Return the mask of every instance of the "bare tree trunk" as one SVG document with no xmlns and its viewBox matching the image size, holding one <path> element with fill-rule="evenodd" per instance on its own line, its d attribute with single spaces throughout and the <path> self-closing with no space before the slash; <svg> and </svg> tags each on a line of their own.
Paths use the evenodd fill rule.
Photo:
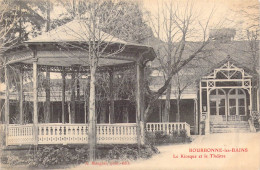
<svg viewBox="0 0 260 170">
<path fill-rule="evenodd" d="M 89 92 L 84 91 L 84 123 L 87 124 L 88 122 L 88 118 L 87 120 L 88 114 L 88 107 L 89 109 L 88 104 L 89 104 L 88 101 L 88 97 L 87 93 Z"/>
<path fill-rule="evenodd" d="M 114 108 L 114 94 L 113 87 L 114 75 L 113 71 L 110 71 L 109 74 L 109 123 L 113 124 L 114 123 L 115 123 Z"/>
<path fill-rule="evenodd" d="M 141 151 L 141 145 L 144 144 L 144 114 L 143 116 L 145 102 L 144 101 L 143 90 L 142 92 L 143 87 L 144 69 L 141 63 L 139 63 L 139 60 L 136 66 L 136 77 L 137 81 L 136 86 L 136 116 L 137 132 L 137 141 L 139 154 Z"/>
<path fill-rule="evenodd" d="M 166 91 L 166 95 L 165 106 L 165 110 L 163 116 L 163 122 L 169 122 L 170 109 L 171 107 L 170 103 L 171 89 L 171 83 L 170 83 Z"/>
<path fill-rule="evenodd" d="M 9 90 L 10 86 L 9 88 L 10 83 L 9 74 L 9 69 L 7 64 L 4 68 L 5 68 L 5 83 L 6 87 L 5 92 L 5 116 L 4 121 L 5 119 L 5 124 L 8 125 L 10 120 L 10 116 L 9 114 L 10 110 L 10 106 L 9 93 L 10 93 Z M 6 135 L 8 135 L 7 133 Z M 8 131 L 7 132 L 8 134 Z"/>
<path fill-rule="evenodd" d="M 47 0 L 47 13 L 46 11 L 47 15 L 47 20 L 46 27 L 46 31 L 47 33 L 50 29 L 50 9 L 51 7 L 50 0 Z"/>
<path fill-rule="evenodd" d="M 20 16 L 19 21 L 19 37 L 18 41 L 21 42 L 22 42 L 22 13 L 21 4 L 19 4 L 19 18 Z"/>
<path fill-rule="evenodd" d="M 73 72 L 71 76 L 71 98 L 70 105 L 71 123 L 75 123 L 75 72 Z"/>
<path fill-rule="evenodd" d="M 89 144 L 89 153 L 90 161 L 94 161 L 95 160 L 95 156 L 96 134 L 96 116 L 95 99 L 95 85 L 96 77 L 95 73 L 96 71 L 94 67 L 93 69 L 93 64 L 91 70 L 90 84 L 90 88 L 89 105 L 89 136 L 88 140 Z"/>
<path fill-rule="evenodd" d="M 79 122 L 80 120 L 81 115 L 80 114 L 80 104 L 81 106 L 80 99 L 80 85 L 79 81 L 80 75 L 79 77 L 79 73 L 78 71 L 76 78 L 76 93 L 77 91 L 76 96 L 76 103 L 77 111 L 75 108 L 76 112 L 75 113 L 76 121 Z"/>
<path fill-rule="evenodd" d="M 167 33 L 167 57 L 166 69 L 167 80 L 170 76 L 170 74 L 172 67 L 172 56 L 173 48 L 172 35 L 173 17 L 172 12 L 173 14 L 172 5 L 171 3 L 170 5 L 169 14 L 170 16 L 169 21 L 169 25 L 165 27 L 167 27 L 168 28 Z M 164 122 L 169 122 L 169 118 L 171 106 L 170 102 L 171 96 L 171 82 L 173 81 L 170 81 L 168 86 L 166 90 L 166 98 L 165 105 Z M 174 64 L 175 62 L 175 55 L 174 57 Z"/>
<path fill-rule="evenodd" d="M 20 100 L 19 104 L 19 108 L 20 120 L 20 124 L 23 124 L 23 100 L 24 102 L 23 97 L 24 99 L 23 94 L 23 73 L 20 69 L 19 82 L 19 102 Z"/>
<path fill-rule="evenodd" d="M 259 68 L 258 81 L 258 111 L 260 115 L 260 57 L 259 60 Z"/>
<path fill-rule="evenodd" d="M 107 100 L 103 100 L 99 101 L 101 102 L 100 117 L 100 123 L 106 123 L 106 115 L 107 111 L 106 113 L 107 105 Z"/>
<path fill-rule="evenodd" d="M 95 87 L 96 79 L 96 72 L 98 64 L 99 50 L 99 44 L 92 40 L 97 38 L 95 36 L 98 31 L 96 28 L 97 28 L 96 24 L 95 11 L 95 7 L 93 7 L 90 12 L 90 18 L 89 20 L 90 24 L 90 28 L 94 36 L 95 37 L 90 38 L 89 41 L 89 46 L 91 46 L 91 48 L 89 48 L 89 52 L 90 70 L 90 85 L 89 104 L 89 130 L 88 134 L 89 150 L 89 160 L 91 161 L 95 161 L 96 157 L 96 95 Z"/>
<path fill-rule="evenodd" d="M 123 115 L 123 123 L 129 123 L 129 119 L 128 106 L 126 106 L 128 105 L 124 106 L 122 111 Z"/>
<path fill-rule="evenodd" d="M 64 125 L 65 121 L 65 106 L 66 92 L 66 74 L 64 70 L 63 69 L 62 76 L 62 122 Z"/>
<path fill-rule="evenodd" d="M 258 55 L 257 54 L 258 58 L 257 56 L 258 62 L 258 111 L 260 115 L 260 56 Z M 260 43 L 258 43 L 258 48 L 260 49 Z M 259 52 L 260 51 L 258 49 L 258 52 L 259 54 Z"/>
<path fill-rule="evenodd" d="M 72 9 L 73 7 L 73 14 L 75 18 L 76 14 L 76 2 L 75 1 L 77 0 L 73 0 L 72 4 L 73 2 L 72 6 L 73 5 Z"/>
<path fill-rule="evenodd" d="M 176 118 L 176 122 L 180 122 L 180 98 L 178 94 L 177 101 L 177 111 Z"/>
<path fill-rule="evenodd" d="M 177 80 L 177 109 L 176 122 L 180 122 L 180 107 L 181 93 L 182 93 L 181 89 L 180 85 L 181 87 L 179 73 L 176 74 Z"/>
<path fill-rule="evenodd" d="M 47 66 L 46 73 L 46 85 L 45 89 L 46 97 L 44 116 L 44 119 L 45 123 L 50 123 L 50 105 L 51 107 L 50 98 L 50 71 L 48 67 Z M 47 18 L 46 27 L 46 31 L 47 33 L 50 29 L 50 0 L 47 0 L 47 12 L 46 10 Z"/>
<path fill-rule="evenodd" d="M 88 122 L 88 115 L 89 109 L 88 111 L 89 107 L 89 99 L 88 101 L 89 97 L 88 93 L 89 91 L 88 92 L 89 87 L 89 83 L 90 81 L 88 76 L 88 80 L 87 83 L 83 86 L 84 90 L 84 119 L 85 121 L 83 122 L 87 124 Z"/>
<path fill-rule="evenodd" d="M 51 107 L 50 98 L 50 73 L 49 68 L 47 68 L 46 73 L 46 85 L 45 89 L 46 97 L 45 107 L 44 116 L 45 123 L 50 123 L 50 105 Z"/>
</svg>

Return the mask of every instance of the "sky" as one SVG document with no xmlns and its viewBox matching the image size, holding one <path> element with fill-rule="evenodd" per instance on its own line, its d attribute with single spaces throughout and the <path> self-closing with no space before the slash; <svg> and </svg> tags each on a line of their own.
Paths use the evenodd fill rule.
<svg viewBox="0 0 260 170">
<path fill-rule="evenodd" d="M 246 28 L 249 21 L 238 11 L 245 10 L 249 13 L 258 13 L 259 17 L 259 10 L 251 9 L 246 8 L 255 4 L 259 4 L 259 0 L 132 0 L 139 2 L 142 4 L 144 10 L 148 11 L 151 16 L 157 16 L 158 6 L 169 3 L 171 1 L 173 1 L 174 6 L 177 2 L 179 7 L 183 9 L 187 2 L 194 3 L 194 10 L 198 15 L 198 19 L 206 21 L 210 14 L 213 8 L 214 12 L 209 24 L 209 29 L 214 29 L 222 27 L 229 28 L 236 28 L 237 32 L 235 39 L 237 40 L 241 38 L 245 33 L 240 31 Z M 59 17 L 59 14 L 65 12 L 66 10 L 61 8 L 58 6 L 53 6 L 53 12 L 50 18 L 55 18 Z M 154 19 L 148 18 L 151 27 L 151 22 L 155 23 Z M 166 11 L 160 6 L 160 14 L 162 14 L 162 10 Z M 162 35 L 162 39 L 164 39 Z M 161 30 L 162 34 L 163 35 L 163 33 Z M 199 27 L 198 26 L 193 27 Z"/>
<path fill-rule="evenodd" d="M 210 14 L 213 8 L 214 8 L 214 13 L 210 23 L 209 28 L 213 29 L 216 28 L 216 25 L 220 25 L 221 27 L 232 28 L 236 28 L 237 34 L 235 38 L 236 39 L 242 39 L 238 35 L 243 35 L 244 37 L 244 33 L 239 31 L 246 27 L 246 19 L 241 15 L 240 10 L 245 9 L 250 13 L 254 12 L 258 12 L 259 14 L 259 9 L 258 11 L 252 10 L 247 10 L 246 8 L 254 4 L 259 4 L 259 0 L 195 0 L 191 0 L 188 2 L 193 2 L 195 11 L 198 13 L 198 19 L 202 19 L 206 20 Z M 152 16 L 156 16 L 157 15 L 158 5 L 159 3 L 159 7 L 163 3 L 169 3 L 170 0 L 138 0 L 136 1 L 140 1 L 143 6 L 144 10 L 147 10 Z M 65 10 L 63 10 L 56 6 L 55 8 L 54 6 L 54 11 L 56 11 L 56 15 L 52 16 L 55 18 L 58 17 L 60 12 L 65 12 Z M 174 0 L 174 3 L 178 2 L 180 7 L 184 7 L 186 4 L 187 0 Z M 60 78 L 60 74 L 54 74 L 53 73 L 52 78 Z M 190 40 L 194 41 L 199 40 L 196 36 L 195 38 L 191 38 Z M 162 35 L 161 39 L 164 40 L 163 32 L 162 30 Z"/>
<path fill-rule="evenodd" d="M 194 0 L 190 0 L 190 2 L 193 2 L 196 9 L 197 8 L 202 8 L 205 13 L 210 12 L 213 6 L 217 7 L 216 8 L 216 11 L 215 16 L 218 17 L 225 15 L 232 15 L 233 19 L 238 20 L 243 18 L 238 18 L 242 16 L 238 13 L 235 16 L 233 11 L 239 11 L 244 8 L 258 3 L 259 6 L 260 1 L 258 0 Z M 167 3 L 171 1 L 172 0 L 143 0 L 143 5 L 145 8 L 153 13 L 157 10 L 158 5 L 158 1 L 160 5 L 160 3 L 165 2 Z M 188 1 L 186 0 L 174 0 L 174 2 L 179 1 L 179 3 L 185 3 Z"/>
<path fill-rule="evenodd" d="M 259 17 L 259 8 L 257 9 L 247 8 L 255 4 L 258 4 L 258 8 L 260 3 L 259 0 L 190 0 L 189 2 L 195 3 L 194 4 L 194 11 L 198 11 L 199 13 L 199 18 L 208 17 L 214 7 L 214 11 L 213 16 L 210 22 L 209 28 L 213 29 L 216 28 L 217 24 L 227 28 L 235 28 L 237 32 L 237 36 L 235 37 L 238 41 L 241 37 L 245 33 L 240 30 L 247 28 L 246 27 L 251 23 L 248 19 L 244 17 L 240 11 L 243 10 L 251 14 L 257 14 Z M 157 16 L 158 6 L 159 5 L 160 7 L 162 3 L 168 3 L 172 0 L 143 0 L 143 7 L 153 15 Z M 179 6 L 184 7 L 187 2 L 187 0 L 174 0 L 174 5 L 177 1 L 179 4 Z M 258 24 L 259 26 L 259 22 L 258 20 Z M 162 10 L 162 6 L 161 9 L 159 10 Z"/>
</svg>

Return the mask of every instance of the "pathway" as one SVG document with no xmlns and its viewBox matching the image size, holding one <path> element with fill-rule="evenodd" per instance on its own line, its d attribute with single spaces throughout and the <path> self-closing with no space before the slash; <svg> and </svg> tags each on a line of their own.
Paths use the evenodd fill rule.
<svg viewBox="0 0 260 170">
<path fill-rule="evenodd" d="M 233 169 L 239 170 L 240 169 L 256 170 L 260 170 L 260 133 L 243 133 L 225 134 L 213 134 L 205 136 L 197 136 L 193 142 L 189 144 L 170 145 L 164 146 L 159 146 L 160 154 L 156 155 L 151 158 L 147 160 L 141 160 L 132 162 L 128 165 L 100 165 L 102 166 L 94 165 L 81 165 L 72 169 L 104 169 L 129 170 L 136 169 L 140 170 L 144 169 L 155 170 L 161 170 L 174 169 L 181 170 L 190 169 L 192 170 L 197 169 L 201 170 L 228 169 L 228 170 Z M 206 149 L 206 151 L 209 149 L 215 149 L 215 152 L 211 151 L 211 152 L 189 152 L 189 149 Z M 98 161 L 98 163 L 102 163 L 102 161 Z M 220 151 L 216 151 L 217 148 Z M 201 154 L 202 158 L 199 158 Z M 207 157 L 206 159 L 205 154 Z"/>
</svg>

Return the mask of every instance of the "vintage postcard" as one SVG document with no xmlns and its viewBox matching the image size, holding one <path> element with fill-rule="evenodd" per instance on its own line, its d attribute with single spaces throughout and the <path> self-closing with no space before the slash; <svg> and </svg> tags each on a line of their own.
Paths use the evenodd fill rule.
<svg viewBox="0 0 260 170">
<path fill-rule="evenodd" d="M 259 54 L 260 2 L 255 0 L 106 0 L 0 0 L 0 169 L 87 169 L 116 169 L 129 170 L 142 169 L 169 170 L 173 169 L 182 170 L 260 170 L 260 63 Z"/>
</svg>

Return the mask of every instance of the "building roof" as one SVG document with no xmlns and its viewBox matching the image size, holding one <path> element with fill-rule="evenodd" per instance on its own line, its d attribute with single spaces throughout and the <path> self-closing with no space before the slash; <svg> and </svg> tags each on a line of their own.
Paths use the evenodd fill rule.
<svg viewBox="0 0 260 170">
<path fill-rule="evenodd" d="M 43 34 L 25 42 L 26 43 L 54 43 L 78 42 L 94 41 L 98 41 L 103 40 L 101 41 L 112 43 L 127 44 L 127 42 L 119 39 L 113 36 L 102 31 L 96 30 L 95 32 L 95 36 L 91 35 L 95 31 L 90 31 L 90 28 L 86 20 L 82 20 L 76 19 L 52 30 L 48 32 L 44 32 Z M 92 38 L 95 37 L 95 40 Z"/>
<path fill-rule="evenodd" d="M 205 68 L 205 67 L 210 68 L 228 57 L 238 62 L 242 66 L 244 66 L 250 69 L 255 62 L 252 58 L 252 51 L 250 48 L 249 42 L 247 41 L 234 41 L 224 42 L 216 41 L 212 41 L 208 44 L 207 44 L 199 55 L 186 66 L 189 67 L 197 67 L 197 66 Z M 186 44 L 184 53 L 182 59 L 185 59 L 189 57 L 189 55 L 193 53 L 201 44 L 201 42 L 187 42 Z M 167 44 L 164 42 L 162 42 L 161 45 L 152 45 L 156 51 L 159 47 L 160 49 L 161 56 L 166 56 L 166 52 L 164 48 Z M 159 61 L 155 59 L 153 62 L 152 66 L 155 67 L 159 67 L 160 65 Z M 259 46 L 259 42 L 257 42 L 256 46 Z M 257 52 L 258 57 L 259 56 L 259 52 Z"/>
<path fill-rule="evenodd" d="M 200 79 L 201 77 L 210 73 L 214 69 L 224 64 L 228 61 L 230 61 L 238 67 L 243 68 L 247 73 L 252 74 L 253 65 L 259 63 L 255 61 L 252 55 L 252 51 L 249 45 L 249 41 L 231 41 L 225 42 L 215 41 L 211 41 L 203 50 L 199 55 L 188 64 L 179 72 L 181 80 L 181 87 L 185 86 L 185 83 L 190 83 L 186 90 L 184 90 L 183 95 L 187 95 L 191 93 L 192 90 L 195 95 L 197 93 L 196 88 L 196 81 Z M 163 74 L 159 74 L 153 76 L 150 86 L 153 90 L 156 90 L 163 86 L 165 79 L 163 78 Z M 199 47 L 201 42 L 187 42 L 183 56 L 183 60 L 184 59 L 188 58 L 190 54 L 191 54 Z M 156 52 L 159 47 L 160 49 L 161 56 L 166 55 L 166 51 L 163 50 L 165 45 L 167 45 L 164 41 L 159 44 L 155 44 L 154 49 L 155 47 Z M 157 70 L 161 70 L 161 65 L 158 59 L 155 59 L 152 63 L 152 67 Z M 176 78 L 173 78 L 172 89 L 172 94 L 176 93 Z M 257 56 L 259 59 L 259 52 L 256 52 Z M 257 42 L 257 46 L 260 44 Z"/>
<path fill-rule="evenodd" d="M 86 20 L 79 20 L 77 19 L 50 31 L 45 33 L 25 42 L 21 46 L 10 49 L 5 53 L 8 59 L 7 62 L 9 64 L 18 63 L 31 64 L 33 60 L 33 50 L 37 50 L 38 65 L 47 66 L 58 66 L 69 67 L 73 65 L 80 65 L 84 67 L 89 67 L 89 58 L 88 47 L 90 43 L 96 42 L 100 42 L 103 53 L 99 60 L 99 67 L 106 67 L 128 65 L 138 60 L 141 56 L 142 53 L 142 59 L 145 61 L 153 60 L 156 56 L 156 55 L 152 47 L 144 45 L 136 44 L 127 42 L 102 31 L 96 29 L 95 36 L 91 35 L 94 32 L 89 30 L 92 28 L 89 28 Z"/>
</svg>

